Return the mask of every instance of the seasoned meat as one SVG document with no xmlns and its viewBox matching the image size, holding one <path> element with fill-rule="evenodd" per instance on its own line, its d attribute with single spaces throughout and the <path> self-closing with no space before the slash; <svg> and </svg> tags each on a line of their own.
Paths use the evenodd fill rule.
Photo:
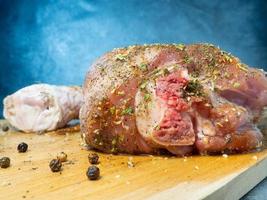
<svg viewBox="0 0 267 200">
<path fill-rule="evenodd" d="M 87 75 L 83 88 L 85 103 L 81 108 L 80 115 L 82 136 L 88 145 L 101 151 L 114 153 L 118 152 L 131 153 L 156 153 L 166 150 L 177 155 L 184 155 L 199 151 L 200 154 L 230 152 L 242 152 L 260 148 L 262 144 L 262 134 L 256 126 L 263 109 L 267 104 L 267 80 L 262 70 L 251 68 L 244 64 L 237 58 L 210 44 L 176 45 L 156 45 L 133 46 L 113 50 L 100 58 L 94 63 Z"/>
<path fill-rule="evenodd" d="M 79 112 L 81 105 L 83 101 L 82 91 L 80 87 L 57 86 L 45 84 L 35 84 L 30 86 L 23 88 L 19 90 L 13 94 L 6 97 L 3 102 L 4 104 L 4 117 L 16 128 L 25 132 L 30 132 L 49 131 L 54 130 L 58 128 L 64 127 L 70 120 L 79 118 Z"/>
</svg>

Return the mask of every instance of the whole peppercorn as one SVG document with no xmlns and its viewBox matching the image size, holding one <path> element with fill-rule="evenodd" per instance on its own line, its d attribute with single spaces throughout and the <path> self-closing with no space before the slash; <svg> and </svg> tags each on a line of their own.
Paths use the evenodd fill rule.
<svg viewBox="0 0 267 200">
<path fill-rule="evenodd" d="M 5 124 L 3 124 L 2 127 L 2 131 L 4 131 L 5 132 L 9 130 L 9 126 Z"/>
<path fill-rule="evenodd" d="M 98 167 L 96 166 L 90 166 L 87 171 L 86 176 L 87 174 L 88 179 L 92 180 L 96 180 L 98 179 L 100 175 L 100 171 Z"/>
<path fill-rule="evenodd" d="M 91 164 L 97 164 L 99 159 L 99 156 L 95 153 L 91 153 L 88 155 L 88 159 Z"/>
<path fill-rule="evenodd" d="M 4 157 L 0 159 L 0 167 L 3 168 L 8 168 L 10 165 L 10 158 L 6 157 Z"/>
<path fill-rule="evenodd" d="M 17 147 L 17 149 L 19 153 L 23 153 L 27 151 L 28 147 L 29 146 L 25 143 L 24 142 L 20 143 Z"/>
<path fill-rule="evenodd" d="M 50 168 L 52 172 L 59 172 L 61 170 L 62 164 L 60 160 L 58 159 L 55 159 L 51 160 L 51 161 L 49 165 Z"/>
<path fill-rule="evenodd" d="M 57 159 L 61 161 L 62 162 L 66 162 L 67 160 L 67 154 L 63 152 L 62 152 L 57 155 Z"/>
</svg>

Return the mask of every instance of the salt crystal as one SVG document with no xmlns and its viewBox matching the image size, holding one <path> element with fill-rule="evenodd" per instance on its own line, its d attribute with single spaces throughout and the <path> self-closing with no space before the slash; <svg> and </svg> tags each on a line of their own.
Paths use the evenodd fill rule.
<svg viewBox="0 0 267 200">
<path fill-rule="evenodd" d="M 225 158 L 228 158 L 228 155 L 226 154 L 221 155 Z"/>
<path fill-rule="evenodd" d="M 186 162 L 187 160 L 187 156 L 182 157 L 184 158 L 183 161 Z"/>
<path fill-rule="evenodd" d="M 119 178 L 120 178 L 120 175 L 117 175 L 114 177 Z"/>
<path fill-rule="evenodd" d="M 135 166 L 135 165 L 133 161 L 133 157 L 129 157 L 128 160 L 127 164 L 129 168 L 131 168 Z"/>
<path fill-rule="evenodd" d="M 197 170 L 199 170 L 199 167 L 197 166 L 193 167 Z"/>
</svg>

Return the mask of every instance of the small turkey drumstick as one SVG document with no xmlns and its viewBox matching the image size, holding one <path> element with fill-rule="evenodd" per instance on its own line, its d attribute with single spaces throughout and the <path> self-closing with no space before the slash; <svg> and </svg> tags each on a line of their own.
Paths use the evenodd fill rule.
<svg viewBox="0 0 267 200">
<path fill-rule="evenodd" d="M 70 120 L 79 118 L 79 111 L 83 101 L 83 97 L 82 92 L 80 87 L 57 86 L 45 84 L 33 84 L 35 85 L 28 86 L 19 90 L 13 94 L 6 97 L 3 101 L 4 105 L 4 109 L 3 114 L 5 118 L 9 121 L 9 123 L 18 129 L 26 132 L 30 132 L 51 131 L 65 126 Z"/>
</svg>

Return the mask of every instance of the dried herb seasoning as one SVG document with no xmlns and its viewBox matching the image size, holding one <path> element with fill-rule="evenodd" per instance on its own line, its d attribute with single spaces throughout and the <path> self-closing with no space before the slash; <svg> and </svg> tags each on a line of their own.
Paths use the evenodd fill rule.
<svg viewBox="0 0 267 200">
<path fill-rule="evenodd" d="M 204 95 L 203 91 L 203 87 L 200 82 L 196 79 L 192 80 L 190 80 L 184 89 L 183 92 L 184 97 L 193 96 L 202 96 Z"/>
<path fill-rule="evenodd" d="M 116 60 L 122 61 L 126 61 L 127 57 L 127 55 L 120 54 L 116 54 L 115 59 Z"/>
<path fill-rule="evenodd" d="M 133 114 L 133 110 L 134 111 L 132 107 L 128 107 L 128 108 L 123 109 L 121 113 L 123 115 L 128 115 Z"/>
</svg>

